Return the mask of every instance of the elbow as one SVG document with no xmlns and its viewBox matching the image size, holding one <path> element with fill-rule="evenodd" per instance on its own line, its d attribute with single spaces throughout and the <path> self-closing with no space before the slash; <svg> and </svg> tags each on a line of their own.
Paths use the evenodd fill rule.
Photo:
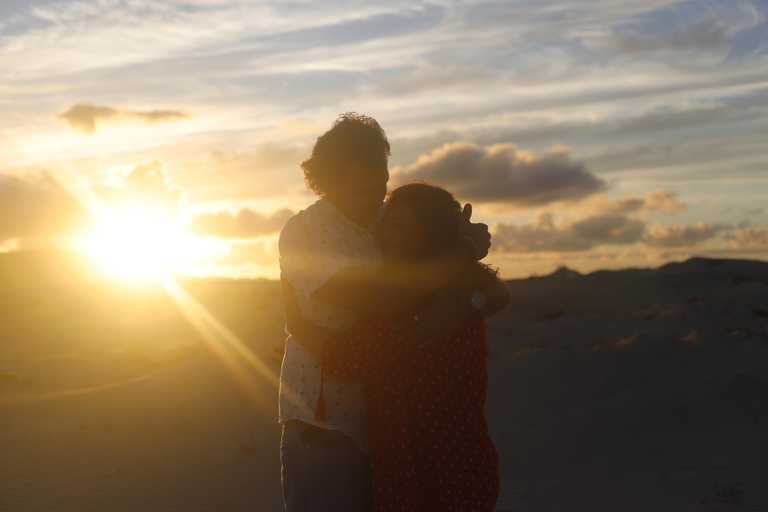
<svg viewBox="0 0 768 512">
<path fill-rule="evenodd" d="M 498 280 L 493 289 L 493 298 L 489 301 L 486 315 L 493 315 L 498 313 L 504 309 L 511 301 L 511 294 L 504 281 Z"/>
<path fill-rule="evenodd" d="M 505 282 L 501 281 L 502 297 L 502 304 L 501 309 L 505 308 L 511 301 L 511 293 L 508 287 Z"/>
</svg>

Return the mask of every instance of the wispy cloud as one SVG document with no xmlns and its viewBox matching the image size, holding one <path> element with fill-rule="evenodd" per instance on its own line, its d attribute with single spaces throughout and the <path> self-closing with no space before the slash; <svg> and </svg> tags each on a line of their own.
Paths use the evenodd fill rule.
<svg viewBox="0 0 768 512">
<path fill-rule="evenodd" d="M 712 15 L 698 17 L 684 26 L 671 28 L 662 26 L 646 27 L 612 34 L 599 42 L 608 50 L 625 55 L 631 55 L 667 51 L 686 51 L 719 48 L 730 34 L 732 29 L 727 22 Z"/>
<path fill-rule="evenodd" d="M 78 103 L 57 114 L 56 119 L 64 122 L 74 129 L 90 134 L 96 130 L 99 123 L 106 121 L 116 121 L 124 119 L 136 119 L 151 124 L 187 118 L 191 115 L 182 111 L 162 110 L 141 111 L 122 109 L 106 106 L 97 106 L 84 103 Z"/>
</svg>

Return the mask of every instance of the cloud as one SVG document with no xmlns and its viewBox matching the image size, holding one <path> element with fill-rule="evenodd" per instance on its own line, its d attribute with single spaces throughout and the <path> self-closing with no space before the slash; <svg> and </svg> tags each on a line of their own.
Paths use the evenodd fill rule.
<svg viewBox="0 0 768 512">
<path fill-rule="evenodd" d="M 638 219 L 634 219 L 621 215 L 609 214 L 595 215 L 579 219 L 565 217 L 555 220 L 552 214 L 547 212 L 540 212 L 530 223 L 523 225 L 497 223 L 492 237 L 493 249 L 497 251 L 517 253 L 524 252 L 556 252 L 587 251 L 598 245 L 612 244 L 617 245 L 633 244 L 641 240 L 645 229 L 645 221 Z"/>
<path fill-rule="evenodd" d="M 184 184 L 184 189 L 190 202 L 209 200 L 212 196 L 218 199 L 249 199 L 284 195 L 309 194 L 303 182 L 303 178 L 299 165 L 302 160 L 308 156 L 311 150 L 311 142 L 305 146 L 294 144 L 272 144 L 268 143 L 251 149 L 233 152 L 227 151 L 214 151 L 207 153 L 201 157 L 176 164 L 175 178 Z"/>
<path fill-rule="evenodd" d="M 264 266 L 277 264 L 278 258 L 277 243 L 269 245 L 263 241 L 241 243 L 237 242 L 230 244 L 230 249 L 229 253 L 216 258 L 215 263 L 221 265 L 242 265 L 248 263 Z"/>
<path fill-rule="evenodd" d="M 657 212 L 674 213 L 686 207 L 677 200 L 674 193 L 660 189 L 638 197 L 626 196 L 617 200 L 612 200 L 604 196 L 599 196 L 580 206 L 590 213 L 578 215 L 572 212 L 558 218 L 548 212 L 539 212 L 533 220 L 524 225 L 497 223 L 492 237 L 493 250 L 512 253 L 559 252 L 580 252 L 589 251 L 601 246 L 630 246 L 634 244 L 642 244 L 657 248 L 689 248 L 700 244 L 714 237 L 729 226 L 701 222 L 695 225 L 676 225 L 665 227 L 656 222 L 649 230 L 645 220 L 636 216 Z"/>
<path fill-rule="evenodd" d="M 31 237 L 54 237 L 71 235 L 83 230 L 91 220 L 89 212 L 57 181 L 44 171 L 24 174 L 0 175 L 0 238 Z"/>
<path fill-rule="evenodd" d="M 204 236 L 214 236 L 222 238 L 252 238 L 274 234 L 280 231 L 285 222 L 295 213 L 287 209 L 281 209 L 270 215 L 266 215 L 247 209 L 242 209 L 235 213 L 227 211 L 199 214 L 193 219 L 188 228 L 191 235 Z"/>
<path fill-rule="evenodd" d="M 768 228 L 747 227 L 746 229 L 726 232 L 723 237 L 730 242 L 731 246 L 739 249 L 750 248 L 768 248 Z"/>
<path fill-rule="evenodd" d="M 139 204 L 151 208 L 156 212 L 169 218 L 176 216 L 179 212 L 179 208 L 184 200 L 184 195 L 181 189 L 168 179 L 164 171 L 163 163 L 157 160 L 154 160 L 137 165 L 126 174 L 117 176 L 118 183 L 113 186 L 104 186 L 94 187 L 95 191 L 110 207 L 117 208 Z"/>
<path fill-rule="evenodd" d="M 667 51 L 698 51 L 720 47 L 729 35 L 730 30 L 724 21 L 713 16 L 701 16 L 685 26 L 666 31 L 653 27 L 644 29 L 627 31 L 622 33 L 615 33 L 600 41 L 600 45 L 614 53 L 626 55 L 635 55 Z"/>
<path fill-rule="evenodd" d="M 632 219 L 622 215 L 611 214 L 594 216 L 574 222 L 570 227 L 571 231 L 580 238 L 602 244 L 631 244 L 639 241 L 642 237 L 646 225 L 645 221 L 638 219 Z"/>
<path fill-rule="evenodd" d="M 632 214 L 646 214 L 659 212 L 672 214 L 685 210 L 688 206 L 677 199 L 677 193 L 662 189 L 658 189 L 639 197 L 627 195 L 617 199 L 611 199 L 604 195 L 595 196 L 582 203 L 580 207 L 585 210 L 598 213 L 623 215 Z"/>
<path fill-rule="evenodd" d="M 652 107 L 640 111 L 624 119 L 611 123 L 607 123 L 604 129 L 619 134 L 643 133 L 677 129 L 692 126 L 698 126 L 732 120 L 754 117 L 756 113 L 742 110 L 734 111 L 728 109 L 729 105 L 724 102 L 716 101 L 690 102 Z"/>
<path fill-rule="evenodd" d="M 644 239 L 644 243 L 652 247 L 663 248 L 669 248 L 692 247 L 713 238 L 727 227 L 719 224 L 714 225 L 704 222 L 700 222 L 694 225 L 674 225 L 665 227 L 658 223 L 654 224 L 649 230 L 648 236 Z"/>
<path fill-rule="evenodd" d="M 297 135 L 315 135 L 322 134 L 327 128 L 314 124 L 309 124 L 303 123 L 293 118 L 289 118 L 278 125 L 278 128 L 285 130 Z"/>
<path fill-rule="evenodd" d="M 100 122 L 124 119 L 137 119 L 149 124 L 188 118 L 190 114 L 180 111 L 164 110 L 142 111 L 127 110 L 106 106 L 96 106 L 84 103 L 77 103 L 68 109 L 57 114 L 54 119 L 64 122 L 74 129 L 79 130 L 87 134 L 91 134 L 95 132 Z"/>
<path fill-rule="evenodd" d="M 519 207 L 533 207 L 561 201 L 578 201 L 604 189 L 607 185 L 579 163 L 572 161 L 565 150 L 549 151 L 540 156 L 519 149 L 513 144 L 507 143 L 481 147 L 471 141 L 446 144 L 427 155 L 423 153 L 414 164 L 402 170 L 393 169 L 398 181 L 403 182 L 414 178 L 431 179 L 447 187 L 462 199 L 483 203 L 502 203 Z"/>
<path fill-rule="evenodd" d="M 93 220 L 93 214 L 50 173 L 43 171 L 20 174 L 0 174 L 0 238 L 27 237 L 63 237 L 76 235 L 83 232 Z M 85 193 L 92 193 L 111 209 L 140 204 L 147 206 L 170 220 L 179 214 L 183 198 L 183 192 L 165 176 L 162 163 L 156 160 L 137 165 L 127 173 L 114 176 L 113 183 L 94 185 L 79 191 Z"/>
</svg>

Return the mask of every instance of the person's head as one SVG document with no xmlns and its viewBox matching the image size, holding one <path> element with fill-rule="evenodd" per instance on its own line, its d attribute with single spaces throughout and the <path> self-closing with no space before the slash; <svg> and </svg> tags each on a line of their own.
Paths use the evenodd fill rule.
<svg viewBox="0 0 768 512">
<path fill-rule="evenodd" d="M 457 242 L 462 208 L 452 194 L 438 186 L 420 182 L 414 182 L 397 188 L 390 193 L 378 237 L 383 257 L 387 260 L 406 262 L 414 262 L 432 257 L 452 247 Z"/>
<path fill-rule="evenodd" d="M 375 119 L 352 112 L 341 115 L 334 123 L 331 129 L 317 139 L 310 157 L 303 161 L 301 165 L 307 187 L 320 197 L 327 198 L 351 220 L 360 223 L 371 221 L 376 217 L 386 195 L 386 184 L 389 178 L 388 169 L 388 158 L 390 154 L 390 145 L 385 132 Z"/>
</svg>

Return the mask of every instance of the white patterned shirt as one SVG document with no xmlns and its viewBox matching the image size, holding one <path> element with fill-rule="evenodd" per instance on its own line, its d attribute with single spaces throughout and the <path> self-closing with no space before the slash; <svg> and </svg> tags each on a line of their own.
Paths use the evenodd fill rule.
<svg viewBox="0 0 768 512">
<path fill-rule="evenodd" d="M 361 267 L 373 273 L 380 269 L 380 253 L 375 241 L 373 226 L 364 227 L 350 221 L 328 199 L 321 199 L 288 220 L 280 233 L 279 246 L 281 272 L 294 288 L 299 310 L 304 318 L 317 325 L 336 331 L 348 330 L 358 318 L 358 314 L 313 297 L 313 293 L 340 271 L 350 267 Z M 367 438 L 365 427 L 363 382 L 359 381 L 340 381 L 326 376 L 323 380 L 323 399 L 325 406 L 325 421 L 319 421 L 314 418 L 320 389 L 321 362 L 291 336 L 287 339 L 281 371 L 279 401 L 279 423 L 296 419 L 328 429 L 337 430 L 352 438 L 364 452 L 368 452 Z"/>
</svg>

